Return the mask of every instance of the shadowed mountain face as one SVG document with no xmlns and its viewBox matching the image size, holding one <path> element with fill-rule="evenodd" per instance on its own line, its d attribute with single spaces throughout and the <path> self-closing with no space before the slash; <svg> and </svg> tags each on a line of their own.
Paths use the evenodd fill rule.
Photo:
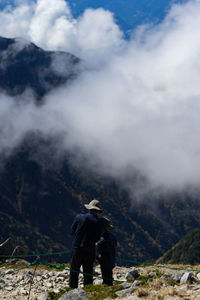
<svg viewBox="0 0 200 300">
<path fill-rule="evenodd" d="M 75 163 L 73 153 L 66 153 L 61 162 L 57 162 L 52 155 L 60 145 L 59 137 L 51 139 L 34 132 L 29 132 L 21 143 L 6 160 L 4 154 L 0 156 L 1 167 L 0 172 L 0 234 L 3 240 L 11 236 L 17 244 L 26 247 L 30 252 L 44 252 L 68 250 L 71 244 L 70 226 L 76 214 L 84 210 L 82 205 L 95 198 L 99 199 L 102 204 L 103 211 L 112 221 L 119 244 L 118 251 L 118 263 L 127 263 L 123 259 L 142 261 L 159 257 L 187 232 L 187 230 L 200 226 L 200 206 L 198 200 L 198 193 L 177 194 L 169 193 L 156 198 L 151 195 L 141 203 L 131 200 L 129 194 L 124 190 L 119 182 L 104 177 L 97 173 L 84 169 Z M 69 80 L 75 79 L 79 59 L 69 54 L 61 52 L 47 52 L 33 45 L 20 40 L 0 38 L 0 89 L 8 94 L 15 95 L 22 93 L 27 88 L 31 87 L 39 100 L 48 91 Z M 68 256 L 61 259 L 67 261 Z"/>
<path fill-rule="evenodd" d="M 63 52 L 57 52 L 45 51 L 31 43 L 29 43 L 21 39 L 8 39 L 0 37 L 0 89 L 11 95 L 21 94 L 28 88 L 32 89 L 37 97 L 40 98 L 53 87 L 55 87 L 75 77 L 76 70 L 76 65 L 80 62 L 78 58 L 70 54 Z M 61 67 L 55 67 L 55 63 L 58 59 Z"/>
</svg>

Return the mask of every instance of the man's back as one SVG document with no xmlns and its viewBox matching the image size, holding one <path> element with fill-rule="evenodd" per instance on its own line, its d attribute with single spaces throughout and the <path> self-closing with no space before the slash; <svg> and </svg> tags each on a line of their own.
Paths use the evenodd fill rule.
<svg viewBox="0 0 200 300">
<path fill-rule="evenodd" d="M 72 249 L 85 248 L 91 247 L 93 248 L 100 237 L 102 228 L 101 222 L 97 215 L 90 212 L 89 213 L 77 215 L 72 225 L 71 230 L 72 234 L 74 235 L 74 239 L 72 245 Z"/>
</svg>

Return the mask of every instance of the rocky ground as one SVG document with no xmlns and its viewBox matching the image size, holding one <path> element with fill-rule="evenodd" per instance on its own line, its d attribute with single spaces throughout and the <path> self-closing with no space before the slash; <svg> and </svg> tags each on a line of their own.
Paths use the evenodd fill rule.
<svg viewBox="0 0 200 300">
<path fill-rule="evenodd" d="M 115 285 L 112 287 L 101 286 L 102 278 L 95 277 L 94 286 L 84 291 L 82 288 L 82 275 L 80 275 L 79 289 L 67 292 L 58 297 L 60 291 L 66 289 L 68 285 L 69 272 L 68 268 L 61 270 L 52 269 L 52 270 L 40 266 L 22 269 L 15 272 L 15 267 L 11 265 L 0 265 L 0 299 L 15 300 L 22 300 L 26 299 L 35 300 L 39 300 L 56 299 L 66 300 L 71 299 L 75 300 L 81 299 L 85 300 L 90 299 L 111 299 L 111 288 L 117 299 L 131 300 L 142 299 L 153 299 L 164 300 L 177 299 L 200 300 L 200 272 L 196 271 L 189 271 L 169 269 L 173 266 L 166 266 L 166 268 L 150 267 L 133 267 L 129 268 L 121 267 L 115 267 L 114 272 Z M 100 270 L 98 265 L 95 269 L 96 276 L 100 276 Z M 193 269 L 199 270 L 200 266 L 193 266 Z M 188 269 L 188 266 L 180 266 L 183 268 Z"/>
</svg>

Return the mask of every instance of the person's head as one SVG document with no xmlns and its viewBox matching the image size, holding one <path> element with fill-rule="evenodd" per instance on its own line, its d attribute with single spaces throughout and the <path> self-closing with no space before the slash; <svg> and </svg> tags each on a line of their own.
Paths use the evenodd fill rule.
<svg viewBox="0 0 200 300">
<path fill-rule="evenodd" d="M 98 214 L 102 212 L 102 210 L 101 210 L 99 201 L 97 199 L 93 199 L 89 204 L 86 204 L 84 205 L 86 209 L 90 211 L 91 213 Z"/>
</svg>

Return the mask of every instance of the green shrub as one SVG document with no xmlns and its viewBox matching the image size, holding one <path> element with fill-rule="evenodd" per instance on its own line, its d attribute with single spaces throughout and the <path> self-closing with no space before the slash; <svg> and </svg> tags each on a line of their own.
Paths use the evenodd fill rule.
<svg viewBox="0 0 200 300">
<path fill-rule="evenodd" d="M 179 286 L 180 284 L 181 283 L 171 280 L 168 282 L 169 287 L 170 286 L 177 286 L 175 285 Z"/>
</svg>

